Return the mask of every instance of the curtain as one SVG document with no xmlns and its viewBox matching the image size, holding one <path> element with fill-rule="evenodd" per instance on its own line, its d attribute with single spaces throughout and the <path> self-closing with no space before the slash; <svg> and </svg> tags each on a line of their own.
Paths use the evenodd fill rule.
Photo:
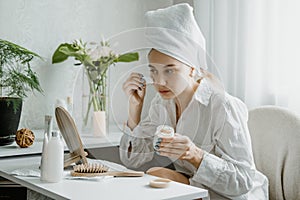
<svg viewBox="0 0 300 200">
<path fill-rule="evenodd" d="M 231 94 L 238 97 L 245 102 L 249 109 L 263 105 L 276 105 L 285 107 L 300 114 L 300 25 L 299 21 L 300 17 L 300 1 L 295 0 L 194 0 L 194 10 L 196 18 L 207 41 L 207 50 L 208 54 L 214 62 L 219 72 L 221 78 L 227 91 Z"/>
</svg>

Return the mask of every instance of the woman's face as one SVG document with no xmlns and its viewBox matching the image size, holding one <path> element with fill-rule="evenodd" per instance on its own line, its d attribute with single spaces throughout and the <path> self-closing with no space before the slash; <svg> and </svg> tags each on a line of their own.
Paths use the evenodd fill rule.
<svg viewBox="0 0 300 200">
<path fill-rule="evenodd" d="M 190 75 L 192 70 L 192 68 L 173 58 L 158 51 L 154 49 L 150 51 L 148 56 L 150 72 L 150 75 L 154 82 L 154 86 L 157 91 L 164 99 L 171 99 L 179 96 L 186 88 L 190 87 L 193 80 Z"/>
</svg>

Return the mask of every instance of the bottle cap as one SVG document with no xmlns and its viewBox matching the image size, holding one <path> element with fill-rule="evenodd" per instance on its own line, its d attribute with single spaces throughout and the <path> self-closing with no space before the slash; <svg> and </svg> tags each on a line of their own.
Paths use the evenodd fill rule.
<svg viewBox="0 0 300 200">
<path fill-rule="evenodd" d="M 52 137 L 59 137 L 60 133 L 59 131 L 52 131 Z"/>
</svg>

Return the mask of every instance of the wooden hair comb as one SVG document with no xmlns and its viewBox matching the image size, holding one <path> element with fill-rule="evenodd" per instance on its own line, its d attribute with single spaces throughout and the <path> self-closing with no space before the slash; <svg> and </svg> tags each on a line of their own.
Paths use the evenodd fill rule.
<svg viewBox="0 0 300 200">
<path fill-rule="evenodd" d="M 96 163 L 92 164 L 90 163 L 85 164 L 76 165 L 73 167 L 73 171 L 71 171 L 71 176 L 80 177 L 86 177 L 105 176 L 124 177 L 142 177 L 144 174 L 144 172 L 140 171 L 108 171 L 109 168 L 107 166 Z"/>
</svg>

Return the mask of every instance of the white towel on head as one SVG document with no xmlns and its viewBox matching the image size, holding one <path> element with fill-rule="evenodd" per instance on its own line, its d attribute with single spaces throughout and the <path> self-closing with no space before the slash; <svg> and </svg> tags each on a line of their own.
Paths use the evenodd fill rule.
<svg viewBox="0 0 300 200">
<path fill-rule="evenodd" d="M 146 26 L 148 27 L 146 31 L 146 35 L 147 41 L 149 46 L 184 63 L 190 66 L 195 68 L 200 74 L 200 68 L 207 69 L 206 60 L 205 39 L 194 17 L 193 13 L 193 9 L 190 5 L 186 3 L 182 3 L 169 7 L 152 11 L 148 11 L 145 16 L 146 18 Z"/>
</svg>

